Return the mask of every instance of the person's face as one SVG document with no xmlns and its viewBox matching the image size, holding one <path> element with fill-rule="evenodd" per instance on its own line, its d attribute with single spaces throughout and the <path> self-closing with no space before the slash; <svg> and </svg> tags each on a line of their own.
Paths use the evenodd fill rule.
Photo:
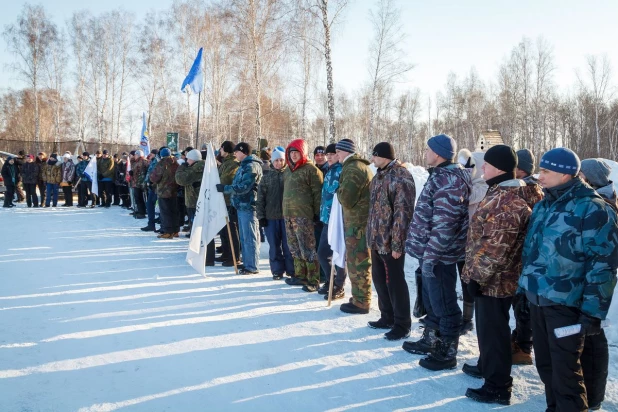
<svg viewBox="0 0 618 412">
<path fill-rule="evenodd" d="M 105 159 L 109 158 L 109 155 L 108 154 L 104 154 L 101 156 Z"/>
<path fill-rule="evenodd" d="M 27 157 L 26 161 L 28 162 L 26 163 L 31 163 L 35 160 L 31 157 Z"/>
<path fill-rule="evenodd" d="M 348 152 L 340 150 L 336 150 L 336 155 L 339 162 L 342 163 L 348 155 L 351 155 Z"/>
<path fill-rule="evenodd" d="M 44 160 L 44 158 L 42 154 L 38 154 L 39 161 L 40 160 Z"/>
<path fill-rule="evenodd" d="M 336 153 L 328 153 L 325 155 L 329 166 L 331 166 L 338 162 L 338 158 Z"/>
<path fill-rule="evenodd" d="M 272 162 L 273 167 L 277 170 L 279 170 L 285 165 L 285 161 L 283 158 L 279 158 L 273 161 Z"/>
<path fill-rule="evenodd" d="M 238 160 L 240 162 L 246 158 L 248 156 L 239 150 L 234 152 L 234 155 L 237 161 Z"/>
<path fill-rule="evenodd" d="M 500 175 L 505 173 L 505 172 L 498 169 L 490 164 L 486 162 L 485 162 L 482 167 L 484 180 L 486 181 Z"/>
<path fill-rule="evenodd" d="M 7 162 L 12 165 L 14 164 L 14 160 L 12 159 L 11 159 Z"/>
<path fill-rule="evenodd" d="M 223 148 L 222 146 L 219 150 L 219 156 L 223 158 L 227 156 L 227 154 Z"/>
<path fill-rule="evenodd" d="M 540 169 L 539 178 L 539 182 L 541 186 L 548 189 L 554 187 L 558 186 L 567 182 L 572 179 L 572 176 L 552 171 L 545 169 Z"/>
<path fill-rule="evenodd" d="M 314 156 L 315 163 L 319 165 L 323 165 L 326 161 L 326 155 L 323 153 L 316 153 Z"/>
<path fill-rule="evenodd" d="M 428 166 L 433 167 L 438 165 L 439 156 L 432 150 L 428 147 L 426 147 L 425 154 L 425 159 Z"/>
<path fill-rule="evenodd" d="M 516 178 L 519 179 L 527 178 L 528 174 L 522 170 L 518 168 L 516 170 Z"/>
<path fill-rule="evenodd" d="M 301 159 L 301 153 L 295 150 L 294 151 L 290 151 L 289 154 L 290 158 L 293 163 L 298 163 Z"/>
<path fill-rule="evenodd" d="M 381 157 L 374 155 L 372 155 L 372 161 L 375 165 L 377 168 L 381 169 L 388 165 L 390 161 L 392 160 Z"/>
<path fill-rule="evenodd" d="M 190 166 L 194 164 L 195 163 L 197 163 L 194 160 L 190 159 L 186 159 L 187 164 Z"/>
</svg>

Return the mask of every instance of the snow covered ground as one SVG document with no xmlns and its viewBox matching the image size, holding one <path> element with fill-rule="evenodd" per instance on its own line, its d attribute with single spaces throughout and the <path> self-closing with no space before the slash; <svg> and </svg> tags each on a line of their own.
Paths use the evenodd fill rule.
<svg viewBox="0 0 618 412">
<path fill-rule="evenodd" d="M 2 279 L 0 297 L 0 411 L 326 411 L 362 410 L 367 411 L 487 411 L 497 407 L 474 403 L 463 396 L 467 387 L 478 387 L 482 383 L 461 373 L 462 364 L 477 357 L 476 338 L 472 333 L 462 339 L 457 370 L 435 373 L 418 367 L 419 358 L 402 351 L 400 342 L 385 342 L 380 331 L 369 329 L 365 322 L 379 318 L 375 294 L 370 315 L 346 315 L 338 309 L 340 301 L 328 309 L 322 297 L 271 279 L 267 261 L 267 244 L 262 245 L 261 275 L 242 277 L 225 268 L 208 268 L 208 278 L 202 278 L 184 261 L 188 240 L 159 240 L 152 234 L 139 231 L 144 221 L 135 221 L 119 208 L 86 210 L 73 208 L 27 209 L 20 205 L 12 210 L 0 209 L 0 275 Z M 513 411 L 544 411 L 544 393 L 534 366 L 514 367 Z M 618 411 L 616 326 L 607 331 L 612 337 L 610 377 L 604 410 Z M 412 275 L 415 263 L 408 261 L 411 300 L 416 298 Z M 421 333 L 415 321 L 411 338 L 419 338 Z M 618 310 L 614 301 L 611 318 L 618 321 Z"/>
</svg>

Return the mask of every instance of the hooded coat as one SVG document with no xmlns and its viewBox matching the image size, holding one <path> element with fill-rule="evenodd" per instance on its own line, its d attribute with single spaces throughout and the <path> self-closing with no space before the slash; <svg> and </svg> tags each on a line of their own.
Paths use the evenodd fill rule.
<svg viewBox="0 0 618 412">
<path fill-rule="evenodd" d="M 323 179 L 321 173 L 315 165 L 308 160 L 308 147 L 306 142 L 301 139 L 296 139 L 291 142 L 286 149 L 286 161 L 287 167 L 284 173 L 283 212 L 283 217 L 303 217 L 308 219 L 312 219 L 320 214 L 321 194 Z M 301 158 L 297 163 L 293 163 L 290 156 L 291 148 L 296 150 L 300 153 Z"/>
<path fill-rule="evenodd" d="M 81 179 L 81 182 L 91 182 L 90 178 L 84 172 L 88 165 L 91 159 L 90 160 L 90 157 L 83 159 L 81 162 L 76 165 L 76 169 L 75 172 L 77 176 L 78 179 Z"/>
</svg>

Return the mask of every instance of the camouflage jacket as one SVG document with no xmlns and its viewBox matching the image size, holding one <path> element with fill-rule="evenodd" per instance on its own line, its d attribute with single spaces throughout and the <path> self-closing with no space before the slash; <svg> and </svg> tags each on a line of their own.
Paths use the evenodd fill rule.
<svg viewBox="0 0 618 412">
<path fill-rule="evenodd" d="M 139 159 L 132 162 L 131 165 L 131 169 L 132 175 L 130 179 L 130 185 L 134 188 L 145 189 L 145 179 L 149 164 L 145 158 L 141 157 Z"/>
<path fill-rule="evenodd" d="M 159 198 L 173 198 L 177 196 L 178 186 L 175 179 L 176 172 L 178 168 L 178 164 L 175 158 L 170 156 L 161 159 L 156 165 L 150 176 L 150 181 L 156 185 L 156 193 Z"/>
<path fill-rule="evenodd" d="M 189 166 L 186 162 L 179 166 L 175 175 L 175 180 L 177 184 L 184 187 L 184 192 L 185 204 L 187 208 L 196 208 L 198 196 L 205 166 L 205 160 L 200 160 Z M 198 187 L 194 186 L 195 183 L 200 183 L 195 185 Z"/>
<path fill-rule="evenodd" d="M 370 189 L 370 211 L 367 226 L 367 245 L 369 249 L 377 251 L 381 254 L 389 254 L 393 252 L 404 253 L 407 232 L 413 215 L 416 196 L 416 190 L 413 176 L 399 161 L 393 160 L 383 169 L 378 169 L 377 173 L 371 182 Z"/>
<path fill-rule="evenodd" d="M 75 176 L 75 166 L 72 160 L 70 159 L 62 163 L 62 181 L 65 182 L 69 183 L 73 183 Z"/>
<path fill-rule="evenodd" d="M 322 175 L 318 168 L 313 163 L 306 163 L 293 171 L 288 166 L 284 172 L 283 217 L 303 217 L 308 219 L 312 219 L 320 214 L 321 193 L 323 180 Z"/>
<path fill-rule="evenodd" d="M 570 183 L 552 191 L 546 191 L 545 198 L 536 205 L 532 213 L 523 251 L 523 266 L 519 285 L 531 299 L 536 296 L 558 304 L 577 308 L 588 315 L 605 320 L 610 305 L 616 281 L 616 269 L 618 265 L 618 231 L 616 213 L 595 191 L 576 177 Z"/>
<path fill-rule="evenodd" d="M 22 182 L 25 184 L 36 184 L 38 181 L 40 173 L 40 164 L 33 162 L 30 163 L 26 162 L 21 168 L 21 172 Z"/>
<path fill-rule="evenodd" d="M 103 158 L 99 158 L 97 161 L 97 171 L 99 180 L 104 179 L 109 179 L 113 180 L 115 176 L 115 163 L 113 157 L 108 157 L 107 159 Z"/>
<path fill-rule="evenodd" d="M 62 181 L 61 161 L 59 161 L 54 165 L 50 165 L 48 160 L 43 167 L 43 179 L 46 183 L 55 184 L 60 184 Z"/>
<path fill-rule="evenodd" d="M 338 200 L 342 204 L 344 224 L 345 228 L 356 227 L 366 228 L 369 212 L 370 190 L 370 185 L 373 174 L 369 166 L 369 162 L 358 155 L 354 154 L 346 159 L 343 164 L 337 192 Z"/>
<path fill-rule="evenodd" d="M 221 163 L 218 168 L 220 179 L 221 184 L 226 185 L 231 185 L 234 179 L 235 174 L 239 167 L 239 162 L 235 158 L 233 154 L 229 154 Z M 231 206 L 231 200 L 229 194 L 224 194 L 225 201 L 227 206 Z"/>
<path fill-rule="evenodd" d="M 78 179 L 81 179 L 82 182 L 88 182 L 92 181 L 90 179 L 84 172 L 87 167 L 89 163 L 90 159 L 84 159 L 84 160 L 76 165 L 76 174 Z"/>
<path fill-rule="evenodd" d="M 522 180 L 512 179 L 490 187 L 485 198 L 479 204 L 477 210 L 470 222 L 467 239 L 466 250 L 466 262 L 462 275 L 462 279 L 466 284 L 471 280 L 478 282 L 481 287 L 480 291 L 485 296 L 500 298 L 513 296 L 516 291 L 522 265 L 521 255 L 531 212 L 531 208 L 526 200 L 530 195 L 525 193 L 536 189 L 532 186 L 527 186 Z"/>
<path fill-rule="evenodd" d="M 451 264 L 464 260 L 465 255 L 465 247 L 469 222 L 468 211 L 469 197 L 471 189 L 471 174 L 469 169 L 464 169 L 460 164 L 449 164 L 445 166 L 439 166 L 432 169 L 419 197 L 409 229 L 406 245 L 406 252 L 413 257 L 436 263 Z"/>
<path fill-rule="evenodd" d="M 328 224 L 334 196 L 339 186 L 339 181 L 342 169 L 341 163 L 337 162 L 331 166 L 326 173 L 325 176 L 322 188 L 321 196 L 320 217 L 321 222 Z"/>
<path fill-rule="evenodd" d="M 225 185 L 224 194 L 231 194 L 231 203 L 234 208 L 239 211 L 253 211 L 256 209 L 257 189 L 263 175 L 262 166 L 262 162 L 256 155 L 249 155 L 241 162 L 235 175 L 233 181 L 230 185 Z"/>
<path fill-rule="evenodd" d="M 258 187 L 257 203 L 256 207 L 257 217 L 259 219 L 265 218 L 271 220 L 283 219 L 283 212 L 282 207 L 284 188 L 284 175 L 286 168 L 285 164 L 283 168 L 278 170 L 273 167 L 268 173 L 264 174 L 263 178 Z"/>
<path fill-rule="evenodd" d="M 114 183 L 118 186 L 127 186 L 128 184 L 126 179 L 127 167 L 127 162 L 125 159 L 121 159 L 116 165 L 115 175 L 114 179 Z"/>
</svg>

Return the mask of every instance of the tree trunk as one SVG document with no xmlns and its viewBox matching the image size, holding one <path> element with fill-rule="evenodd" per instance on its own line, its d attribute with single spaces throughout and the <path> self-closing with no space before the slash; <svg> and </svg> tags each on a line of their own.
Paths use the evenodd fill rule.
<svg viewBox="0 0 618 412">
<path fill-rule="evenodd" d="M 329 126 L 329 143 L 336 143 L 335 111 L 334 91 L 333 74 L 333 70 L 331 57 L 330 36 L 330 26 L 328 18 L 328 0 L 320 0 L 320 6 L 322 13 L 322 21 L 324 29 L 324 52 L 326 64 L 327 78 L 328 104 Z"/>
</svg>

